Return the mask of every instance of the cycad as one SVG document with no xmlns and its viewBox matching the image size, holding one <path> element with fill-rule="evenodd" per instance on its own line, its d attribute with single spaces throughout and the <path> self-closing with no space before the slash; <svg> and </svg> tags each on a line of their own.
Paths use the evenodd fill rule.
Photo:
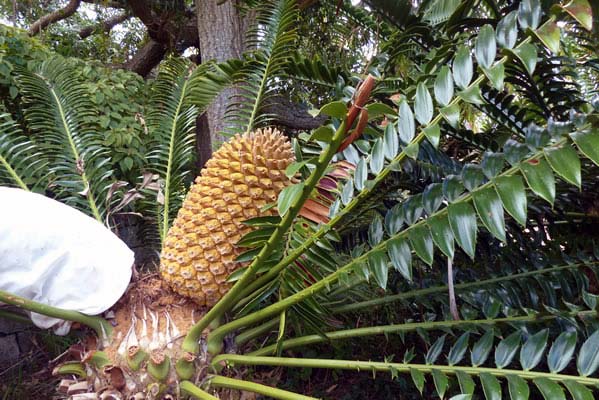
<svg viewBox="0 0 599 400">
<path fill-rule="evenodd" d="M 566 209 L 568 204 L 560 195 L 566 186 L 581 187 L 583 177 L 593 175 L 599 160 L 599 117 L 590 104 L 570 103 L 576 108 L 556 122 L 542 114 L 534 118 L 536 125 L 521 117 L 527 102 L 481 101 L 494 87 L 520 73 L 508 66 L 527 60 L 526 54 L 543 54 L 548 27 L 554 27 L 554 16 L 546 17 L 537 25 L 515 30 L 517 42 L 501 50 L 507 58 L 470 49 L 467 43 L 485 40 L 483 48 L 502 47 L 491 27 L 471 30 L 475 37 L 443 39 L 461 19 L 454 15 L 416 39 L 418 46 L 437 46 L 439 59 L 418 58 L 425 65 L 413 65 L 414 74 L 404 84 L 394 76 L 383 76 L 377 92 L 384 104 L 368 104 L 373 82 L 369 77 L 348 101 L 335 101 L 319 111 L 330 118 L 330 123 L 295 142 L 297 162 L 285 171 L 302 179 L 284 189 L 276 202 L 280 216 L 246 221 L 256 229 L 240 240 L 251 248 L 237 259 L 250 262 L 229 278 L 237 283 L 196 324 L 189 323 L 196 306 L 182 300 L 178 309 L 159 282 L 125 298 L 131 306 L 146 296 L 158 301 L 155 309 L 123 307 L 136 325 L 116 349 L 121 358 L 94 351 L 78 362 L 62 365 L 57 372 L 91 375 L 125 393 L 119 373 L 134 378 L 137 388 L 177 396 L 179 389 L 200 398 L 213 398 L 206 390 L 224 387 L 254 391 L 274 398 L 310 398 L 298 394 L 222 376 L 222 367 L 253 366 L 342 369 L 383 373 L 414 382 L 414 390 L 441 397 L 461 392 L 467 397 L 476 391 L 488 398 L 541 396 L 560 399 L 566 389 L 577 399 L 591 398 L 597 384 L 598 334 L 595 328 L 597 299 L 590 291 L 589 277 L 596 271 L 597 261 L 578 248 L 590 249 L 586 238 L 570 238 L 551 247 L 543 224 L 552 207 Z M 406 352 L 392 360 L 375 348 L 377 361 L 285 357 L 287 350 L 383 335 Z M 356 162 L 352 174 L 329 192 L 334 194 L 328 216 L 317 224 L 306 224 L 299 211 L 316 193 L 332 162 L 352 157 Z M 501 117 L 521 119 L 509 129 L 511 139 L 496 141 L 497 152 L 460 120 L 467 103 L 480 109 L 499 108 L 495 121 L 484 120 L 486 127 L 494 127 Z M 360 207 L 373 210 L 365 237 L 348 253 L 339 253 L 337 232 L 350 225 Z M 408 159 L 412 165 L 427 162 L 444 169 L 437 177 L 427 173 L 402 191 L 379 197 L 386 183 L 408 169 Z M 398 313 L 373 319 L 376 324 L 356 327 L 355 311 L 372 318 L 373 306 L 389 305 Z M 558 17 L 580 19 L 589 6 L 582 1 L 562 7 Z M 214 357 L 209 361 L 214 370 L 197 388 L 190 379 L 200 383 L 204 344 Z M 447 150 L 458 141 L 454 163 L 447 163 L 430 148 Z M 540 10 L 538 2 L 527 0 L 520 19 L 526 21 Z M 418 20 L 415 16 L 397 15 L 385 9 L 390 24 Z M 137 332 L 155 332 L 159 328 L 152 348 Z M 257 121 L 254 111 L 240 114 L 252 130 Z M 388 99 L 388 90 L 401 88 L 401 95 Z M 382 129 L 380 122 L 384 115 L 393 129 Z M 211 330 L 204 342 L 202 336 L 211 323 Z M 233 319 L 219 326 L 226 314 Z M 394 65 L 382 69 L 390 74 Z M 172 319 L 174 310 L 183 313 Z"/>
</svg>

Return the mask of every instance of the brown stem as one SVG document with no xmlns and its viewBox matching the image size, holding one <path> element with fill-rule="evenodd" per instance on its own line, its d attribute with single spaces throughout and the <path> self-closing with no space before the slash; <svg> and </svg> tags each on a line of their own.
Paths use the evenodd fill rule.
<svg viewBox="0 0 599 400">
<path fill-rule="evenodd" d="M 70 0 L 68 4 L 65 7 L 45 15 L 40 18 L 32 24 L 29 30 L 29 35 L 33 36 L 41 32 L 45 28 L 49 25 L 56 22 L 67 18 L 74 14 L 77 10 L 82 0 Z"/>
</svg>

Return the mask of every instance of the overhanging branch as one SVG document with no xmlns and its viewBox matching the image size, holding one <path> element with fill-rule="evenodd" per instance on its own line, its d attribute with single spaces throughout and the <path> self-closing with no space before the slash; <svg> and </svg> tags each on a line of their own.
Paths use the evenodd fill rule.
<svg viewBox="0 0 599 400">
<path fill-rule="evenodd" d="M 65 7 L 45 15 L 40 18 L 32 24 L 29 30 L 29 35 L 33 36 L 39 33 L 46 27 L 51 24 L 69 17 L 75 13 L 79 7 L 81 0 L 70 0 L 68 4 Z"/>
<path fill-rule="evenodd" d="M 124 12 L 124 13 L 114 16 L 103 21 L 95 25 L 86 26 L 79 31 L 79 35 L 82 40 L 96 33 L 105 32 L 109 32 L 115 26 L 123 22 L 132 17 L 132 15 L 128 12 Z"/>
</svg>

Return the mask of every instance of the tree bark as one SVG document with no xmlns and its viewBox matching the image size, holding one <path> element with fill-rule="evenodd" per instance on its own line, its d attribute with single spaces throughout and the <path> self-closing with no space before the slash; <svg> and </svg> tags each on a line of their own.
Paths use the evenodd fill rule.
<svg viewBox="0 0 599 400">
<path fill-rule="evenodd" d="M 76 12 L 82 0 L 70 0 L 68 4 L 62 8 L 43 16 L 36 21 L 32 24 L 29 30 L 29 35 L 33 36 L 41 32 L 44 28 L 53 23 L 61 20 L 67 18 L 72 15 Z"/>
<path fill-rule="evenodd" d="M 233 58 L 240 58 L 244 50 L 244 39 L 247 26 L 247 21 L 239 12 L 237 1 L 233 0 L 222 2 L 218 0 L 195 0 L 196 7 L 198 30 L 200 46 L 200 54 L 202 62 L 213 60 L 220 62 Z M 227 107 L 238 94 L 238 90 L 230 88 L 223 91 L 206 111 L 207 122 L 212 144 L 216 146 L 226 139 L 220 133 L 224 128 L 224 117 Z"/>
</svg>

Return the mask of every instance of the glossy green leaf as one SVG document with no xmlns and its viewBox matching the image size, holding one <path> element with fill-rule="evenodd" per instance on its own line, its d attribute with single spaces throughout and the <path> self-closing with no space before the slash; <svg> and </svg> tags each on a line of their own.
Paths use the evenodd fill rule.
<svg viewBox="0 0 599 400">
<path fill-rule="evenodd" d="M 454 80 L 457 86 L 463 89 L 467 88 L 472 80 L 473 72 L 473 66 L 472 59 L 470 53 L 469 48 L 465 46 L 461 46 L 458 50 L 455 56 L 452 67 Z"/>
<path fill-rule="evenodd" d="M 411 143 L 403 149 L 404 153 L 409 157 L 415 160 L 418 158 L 419 148 L 419 144 L 417 143 Z"/>
<path fill-rule="evenodd" d="M 425 381 L 425 377 L 423 373 L 419 370 L 410 367 L 410 371 L 411 377 L 415 385 L 420 393 L 422 394 L 424 386 Z"/>
<path fill-rule="evenodd" d="M 483 69 L 484 74 L 486 75 L 490 82 L 493 88 L 499 91 L 503 91 L 504 87 L 505 67 L 503 63 L 497 63 L 491 67 Z"/>
<path fill-rule="evenodd" d="M 466 353 L 468 347 L 469 337 L 470 336 L 469 332 L 464 332 L 458 339 L 452 347 L 449 352 L 447 358 L 449 365 L 455 365 L 459 363 L 463 358 Z"/>
<path fill-rule="evenodd" d="M 389 235 L 393 235 L 399 231 L 404 222 L 403 213 L 401 206 L 401 204 L 397 204 L 386 212 L 384 223 L 385 227 Z"/>
<path fill-rule="evenodd" d="M 342 101 L 335 101 L 330 103 L 329 103 L 320 108 L 319 114 L 341 119 L 344 118 L 348 110 L 346 103 Z"/>
<path fill-rule="evenodd" d="M 518 14 L 518 21 L 521 27 L 525 30 L 528 28 L 535 30 L 539 26 L 541 18 L 542 12 L 540 0 L 522 0 L 519 5 Z"/>
<path fill-rule="evenodd" d="M 592 128 L 584 131 L 579 131 L 571 133 L 570 136 L 577 146 L 582 153 L 587 157 L 592 160 L 595 164 L 599 166 L 599 129 Z"/>
<path fill-rule="evenodd" d="M 443 194 L 449 202 L 454 202 L 464 191 L 464 187 L 459 176 L 453 175 L 449 175 L 444 179 L 443 184 Z"/>
<path fill-rule="evenodd" d="M 517 39 L 518 32 L 517 23 L 517 11 L 512 11 L 502 18 L 499 22 L 496 29 L 497 43 L 500 47 L 508 49 L 512 49 L 516 43 Z"/>
<path fill-rule="evenodd" d="M 459 123 L 460 117 L 460 109 L 457 104 L 453 104 L 440 109 L 440 112 L 443 117 L 453 128 L 457 128 Z"/>
<path fill-rule="evenodd" d="M 387 250 L 393 266 L 396 270 L 400 272 L 408 281 L 412 281 L 412 257 L 410 248 L 408 244 L 405 240 L 398 238 L 387 241 Z"/>
<path fill-rule="evenodd" d="M 525 140 L 527 144 L 531 150 L 535 151 L 539 148 L 547 146 L 551 138 L 548 130 L 537 125 L 532 122 L 526 129 L 526 136 Z"/>
<path fill-rule="evenodd" d="M 432 183 L 427 186 L 423 192 L 422 198 L 423 204 L 424 209 L 428 215 L 433 214 L 441 205 L 443 201 L 443 196 L 442 185 L 439 183 Z"/>
<path fill-rule="evenodd" d="M 506 240 L 505 225 L 503 207 L 502 203 L 496 191 L 491 187 L 473 192 L 473 201 L 478 214 L 483 224 L 491 234 L 504 243 Z"/>
<path fill-rule="evenodd" d="M 446 375 L 440 371 L 436 369 L 435 368 L 432 372 L 434 384 L 437 394 L 441 400 L 442 399 L 443 399 L 449 384 L 449 381 Z"/>
<path fill-rule="evenodd" d="M 550 165 L 557 174 L 566 181 L 580 188 L 581 186 L 581 163 L 575 150 L 568 144 L 558 147 L 552 147 L 544 150 L 545 156 Z"/>
<path fill-rule="evenodd" d="M 495 32 L 492 26 L 486 23 L 480 30 L 476 40 L 475 47 L 475 54 L 478 64 L 483 68 L 489 68 L 492 64 L 495 58 L 496 54 L 496 43 Z"/>
<path fill-rule="evenodd" d="M 382 138 L 378 138 L 373 146 L 373 150 L 371 155 L 370 166 L 371 172 L 376 175 L 381 172 L 384 166 L 384 146 Z"/>
<path fill-rule="evenodd" d="M 569 363 L 572 358 L 575 348 L 577 340 L 577 336 L 576 331 L 565 331 L 567 332 L 562 332 L 554 342 L 547 356 L 547 362 L 550 372 L 554 373 L 558 373 L 564 369 Z"/>
<path fill-rule="evenodd" d="M 433 116 L 433 105 L 432 98 L 426 86 L 422 81 L 417 86 L 417 87 L 414 105 L 414 111 L 416 119 L 420 124 L 424 125 L 428 124 L 431 120 Z"/>
<path fill-rule="evenodd" d="M 436 148 L 438 147 L 440 138 L 440 129 L 438 124 L 434 124 L 425 128 L 423 131 L 426 137 L 433 147 Z"/>
<path fill-rule="evenodd" d="M 382 218 L 379 214 L 375 214 L 369 226 L 368 233 L 368 240 L 371 247 L 375 247 L 377 245 L 382 241 L 384 232 L 383 231 L 383 225 Z"/>
<path fill-rule="evenodd" d="M 472 348 L 471 353 L 471 361 L 472 365 L 476 367 L 481 365 L 485 363 L 488 357 L 493 346 L 494 339 L 494 335 L 493 330 L 488 330 L 475 344 Z"/>
<path fill-rule="evenodd" d="M 402 101 L 399 108 L 399 119 L 398 124 L 399 136 L 401 140 L 405 143 L 409 143 L 413 138 L 415 134 L 415 124 L 414 115 L 411 108 L 406 101 Z"/>
<path fill-rule="evenodd" d="M 477 229 L 476 214 L 474 208 L 468 202 L 460 202 L 458 203 L 453 203 L 448 205 L 448 217 L 455 239 L 462 249 L 473 259 L 475 255 Z"/>
<path fill-rule="evenodd" d="M 412 225 L 422 216 L 423 208 L 422 198 L 422 194 L 418 194 L 411 197 L 405 201 L 402 207 L 403 209 L 403 216 L 405 220 L 408 225 Z"/>
<path fill-rule="evenodd" d="M 285 171 L 285 175 L 289 178 L 290 178 L 296 175 L 306 164 L 314 161 L 314 159 L 307 159 L 309 160 L 304 160 L 300 162 L 295 162 L 291 164 L 287 167 Z"/>
<path fill-rule="evenodd" d="M 511 176 L 503 176 L 497 177 L 494 181 L 494 185 L 506 211 L 522 226 L 526 226 L 527 206 L 527 201 L 524 184 L 521 177 L 517 175 L 513 175 Z"/>
<path fill-rule="evenodd" d="M 404 153 L 409 157 L 414 160 L 418 160 L 418 153 L 420 150 L 420 146 L 416 143 L 410 143 L 410 144 L 406 146 L 403 150 Z"/>
<path fill-rule="evenodd" d="M 560 45 L 560 40 L 561 32 L 559 27 L 555 21 L 548 21 L 544 24 L 535 31 L 535 34 L 541 41 L 552 53 L 556 55 L 559 53 Z"/>
<path fill-rule="evenodd" d="M 377 251 L 370 253 L 368 258 L 371 271 L 374 277 L 377 284 L 384 290 L 386 289 L 388 279 L 388 275 L 387 258 L 385 252 L 381 251 Z"/>
<path fill-rule="evenodd" d="M 453 258 L 454 254 L 454 237 L 446 214 L 439 215 L 428 218 L 427 223 L 430 228 L 433 241 L 436 246 L 449 258 Z"/>
<path fill-rule="evenodd" d="M 433 257 L 433 244 L 430 232 L 428 227 L 420 225 L 413 228 L 409 230 L 408 235 L 409 240 L 417 256 L 429 265 L 432 265 Z"/>
<path fill-rule="evenodd" d="M 599 330 L 597 330 L 584 342 L 579 351 L 577 363 L 577 368 L 580 375 L 584 376 L 588 376 L 592 374 L 596 371 L 599 366 Z"/>
<path fill-rule="evenodd" d="M 536 46 L 530 43 L 525 43 L 512 50 L 512 53 L 521 61 L 525 68 L 528 73 L 532 76 L 536 67 L 537 59 L 538 56 Z"/>
<path fill-rule="evenodd" d="M 488 373 L 481 373 L 480 378 L 483 389 L 484 395 L 487 400 L 501 400 L 502 396 L 501 386 L 497 378 L 492 375 Z"/>
<path fill-rule="evenodd" d="M 573 400 L 593 400 L 594 398 L 593 393 L 586 387 L 574 381 L 565 380 L 563 383 L 566 387 L 572 396 Z"/>
<path fill-rule="evenodd" d="M 511 139 L 508 139 L 504 145 L 504 151 L 505 159 L 513 166 L 517 164 L 525 158 L 530 152 L 529 148 L 524 144 Z"/>
<path fill-rule="evenodd" d="M 527 383 L 524 379 L 519 376 L 515 375 L 507 375 L 508 384 L 508 388 L 511 400 L 528 400 L 530 395 L 530 391 Z"/>
<path fill-rule="evenodd" d="M 467 394 L 473 394 L 474 392 L 475 386 L 476 386 L 474 381 L 470 375 L 462 371 L 457 370 L 459 371 L 456 371 L 456 376 L 457 376 L 461 392 Z"/>
<path fill-rule="evenodd" d="M 464 186 L 469 192 L 479 187 L 485 180 L 485 176 L 481 166 L 477 164 L 472 164 L 470 163 L 465 165 L 462 169 L 461 174 L 461 178 Z"/>
<path fill-rule="evenodd" d="M 561 7 L 567 12 L 587 30 L 592 30 L 593 24 L 593 12 L 591 6 L 587 0 L 571 0 L 565 5 Z"/>
<path fill-rule="evenodd" d="M 529 337 L 522 346 L 520 357 L 520 363 L 523 369 L 528 371 L 538 365 L 544 355 L 544 351 L 547 344 L 548 334 L 548 329 L 544 329 Z"/>
<path fill-rule="evenodd" d="M 369 103 L 365 107 L 368 111 L 368 115 L 369 119 L 377 118 L 385 115 L 394 116 L 396 115 L 396 110 L 386 104 L 382 103 Z"/>
<path fill-rule="evenodd" d="M 533 381 L 543 396 L 544 400 L 566 400 L 565 394 L 563 388 L 557 383 L 553 381 L 546 378 L 537 378 L 533 380 Z"/>
<path fill-rule="evenodd" d="M 343 205 L 347 205 L 353 198 L 354 188 L 353 181 L 349 178 L 343 186 L 341 194 L 341 200 L 343 204 Z"/>
<path fill-rule="evenodd" d="M 434 87 L 434 91 L 435 97 L 438 103 L 442 106 L 447 106 L 451 101 L 453 97 L 454 91 L 454 85 L 453 80 L 449 66 L 444 65 L 440 70 L 435 80 Z"/>
<path fill-rule="evenodd" d="M 541 158 L 542 159 L 537 159 L 525 161 L 520 164 L 520 169 L 528 184 L 532 191 L 552 205 L 555 199 L 555 178 L 551 168 L 545 159 Z"/>
<path fill-rule="evenodd" d="M 503 368 L 509 365 L 513 359 L 517 352 L 520 344 L 521 334 L 518 330 L 500 341 L 495 350 L 495 363 L 498 368 Z"/>
<path fill-rule="evenodd" d="M 278 198 L 277 208 L 280 216 L 284 216 L 292 205 L 298 200 L 305 186 L 304 182 L 300 182 L 300 183 L 288 186 L 281 191 Z"/>
<path fill-rule="evenodd" d="M 459 394 L 457 395 L 453 396 L 448 400 L 471 400 L 472 398 L 472 394 Z"/>
<path fill-rule="evenodd" d="M 457 93 L 458 97 L 459 97 L 466 102 L 471 104 L 480 105 L 485 103 L 485 101 L 482 97 L 480 88 L 478 84 L 470 86 L 469 87 Z"/>
<path fill-rule="evenodd" d="M 321 126 L 313 131 L 309 138 L 310 141 L 319 141 L 330 142 L 335 132 L 335 131 L 331 125 L 323 125 L 325 126 Z"/>
<path fill-rule="evenodd" d="M 484 175 L 489 179 L 491 179 L 498 175 L 503 169 L 504 163 L 504 155 L 501 153 L 488 152 L 484 152 L 484 156 L 481 164 Z"/>
<path fill-rule="evenodd" d="M 399 137 L 394 124 L 389 123 L 385 128 L 384 135 L 384 153 L 385 157 L 389 160 L 393 160 L 399 151 Z"/>
<path fill-rule="evenodd" d="M 368 174 L 368 169 L 366 164 L 366 160 L 364 158 L 360 158 L 354 173 L 354 184 L 355 188 L 359 191 L 363 190 Z"/>
<path fill-rule="evenodd" d="M 425 356 L 425 363 L 428 365 L 433 365 L 443 351 L 446 335 L 443 335 L 437 339 L 434 344 L 430 347 Z"/>
</svg>

